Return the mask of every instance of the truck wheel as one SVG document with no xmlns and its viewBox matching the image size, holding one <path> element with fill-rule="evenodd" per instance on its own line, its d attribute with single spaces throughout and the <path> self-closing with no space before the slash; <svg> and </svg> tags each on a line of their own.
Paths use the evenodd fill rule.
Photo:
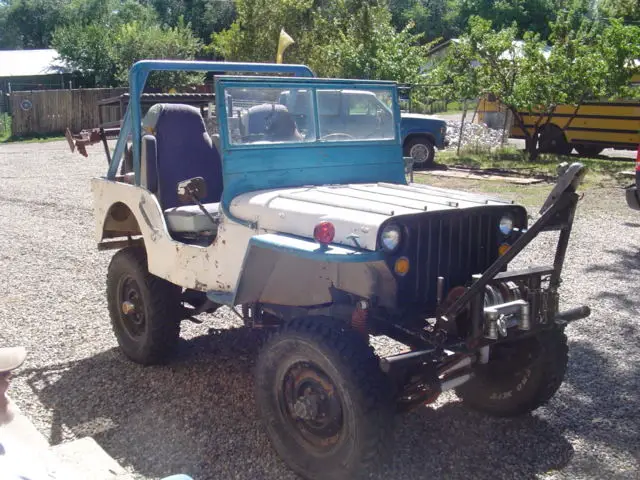
<svg viewBox="0 0 640 480">
<path fill-rule="evenodd" d="M 350 479 L 364 476 L 374 469 L 389 450 L 392 434 L 394 410 L 392 385 L 380 370 L 377 355 L 355 332 L 342 330 L 329 319 L 314 317 L 294 320 L 284 326 L 267 341 L 258 358 L 256 370 L 256 399 L 259 412 L 274 448 L 289 467 L 307 479 Z"/>
<path fill-rule="evenodd" d="M 579 155 L 587 157 L 599 155 L 605 148 L 595 145 L 577 144 L 579 145 L 575 145 L 575 148 Z"/>
<path fill-rule="evenodd" d="M 539 141 L 539 151 L 542 153 L 554 153 L 564 155 L 569 155 L 573 148 L 567 141 L 563 131 L 555 125 L 548 125 L 540 132 Z"/>
<path fill-rule="evenodd" d="M 476 366 L 473 378 L 455 391 L 465 404 L 475 409 L 492 415 L 505 417 L 525 414 L 534 410 L 549 401 L 563 382 L 568 360 L 567 337 L 562 331 L 556 329 L 542 333 L 535 337 L 519 341 L 497 344 L 491 347 L 489 363 Z"/>
<path fill-rule="evenodd" d="M 432 165 L 434 163 L 435 153 L 434 143 L 428 137 L 415 137 L 406 142 L 404 149 L 404 156 L 413 158 L 415 165 L 419 165 L 424 167 Z"/>
<path fill-rule="evenodd" d="M 107 297 L 112 326 L 119 345 L 125 355 L 135 362 L 146 365 L 161 363 L 167 360 L 175 348 L 179 338 L 180 324 L 180 287 L 153 275 L 148 272 L 146 254 L 143 248 L 129 247 L 117 252 L 112 259 L 107 272 Z"/>
</svg>

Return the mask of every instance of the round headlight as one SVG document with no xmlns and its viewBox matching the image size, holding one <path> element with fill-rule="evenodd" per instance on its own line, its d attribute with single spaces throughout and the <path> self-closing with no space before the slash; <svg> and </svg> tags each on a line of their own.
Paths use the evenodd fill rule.
<svg viewBox="0 0 640 480">
<path fill-rule="evenodd" d="M 384 250 L 390 252 L 394 250 L 399 246 L 401 239 L 401 232 L 400 228 L 396 225 L 388 225 L 382 230 L 380 238 L 382 246 Z"/>
<path fill-rule="evenodd" d="M 513 220 L 510 216 L 506 215 L 500 219 L 499 228 L 502 234 L 506 235 L 510 234 L 513 230 L 514 225 L 513 224 Z"/>
</svg>

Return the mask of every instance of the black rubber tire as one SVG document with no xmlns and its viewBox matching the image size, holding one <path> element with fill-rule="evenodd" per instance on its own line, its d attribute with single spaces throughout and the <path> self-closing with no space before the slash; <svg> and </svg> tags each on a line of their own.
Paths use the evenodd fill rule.
<svg viewBox="0 0 640 480">
<path fill-rule="evenodd" d="M 567 141 L 563 131 L 558 127 L 554 125 L 548 125 L 540 132 L 539 139 L 539 149 L 540 153 L 554 153 L 564 155 L 569 155 L 573 148 Z"/>
<path fill-rule="evenodd" d="M 427 157 L 425 160 L 421 161 L 414 157 L 414 165 L 416 166 L 425 167 L 432 166 L 434 162 L 435 158 L 435 149 L 433 141 L 429 138 L 424 136 L 420 136 L 418 137 L 414 137 L 408 140 L 405 144 L 403 148 L 403 155 L 406 157 L 412 157 L 412 149 L 416 146 L 422 145 L 427 151 Z"/>
<path fill-rule="evenodd" d="M 605 148 L 597 145 L 576 144 L 574 147 L 578 154 L 587 157 L 598 156 Z"/>
<path fill-rule="evenodd" d="M 112 327 L 120 347 L 124 354 L 134 362 L 146 365 L 165 363 L 172 355 L 179 340 L 181 307 L 180 300 L 181 288 L 148 272 L 146 254 L 144 248 L 136 247 L 128 247 L 117 252 L 110 262 L 107 275 L 107 298 Z M 120 295 L 121 284 L 127 279 L 133 279 L 139 290 L 145 320 L 140 335 L 133 335 L 127 328 L 122 317 L 122 303 Z"/>
<path fill-rule="evenodd" d="M 354 331 L 341 329 L 332 319 L 324 317 L 311 317 L 291 321 L 270 337 L 261 351 L 256 365 L 256 400 L 259 413 L 274 448 L 289 467 L 306 479 L 321 480 L 327 479 L 338 480 L 365 477 L 375 469 L 387 458 L 393 438 L 394 405 L 392 384 L 379 368 L 379 360 L 370 346 Z M 326 374 L 339 394 L 342 410 L 342 428 L 338 442 L 329 452 L 317 452 L 297 431 L 278 399 L 280 386 L 284 386 L 285 375 L 293 366 L 301 364 L 317 366 Z"/>
<path fill-rule="evenodd" d="M 490 360 L 488 364 L 476 366 L 474 378 L 455 390 L 465 404 L 472 408 L 494 416 L 505 417 L 523 415 L 535 410 L 549 401 L 560 387 L 564 379 L 568 361 L 567 337 L 560 329 L 554 329 L 528 339 L 508 344 L 512 348 L 518 348 L 520 353 L 529 358 L 514 369 L 507 367 L 506 371 L 499 372 Z"/>
</svg>

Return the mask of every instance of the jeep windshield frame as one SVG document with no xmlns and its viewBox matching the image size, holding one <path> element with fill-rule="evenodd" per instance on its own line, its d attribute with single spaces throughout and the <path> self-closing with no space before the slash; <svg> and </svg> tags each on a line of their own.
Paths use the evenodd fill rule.
<svg viewBox="0 0 640 480">
<path fill-rule="evenodd" d="M 212 72 L 219 73 L 231 73 L 229 72 L 293 75 L 300 77 L 314 77 L 314 73 L 307 65 L 291 64 L 279 64 L 257 63 L 191 61 L 169 60 L 142 60 L 135 63 L 129 71 L 129 88 L 130 100 L 122 121 L 122 125 L 106 177 L 110 180 L 114 180 L 124 155 L 127 142 L 131 139 L 132 160 L 135 179 L 135 185 L 140 185 L 140 160 L 142 129 L 141 125 L 142 119 L 141 96 L 150 73 L 156 71 Z"/>
<path fill-rule="evenodd" d="M 223 208 L 227 208 L 233 198 L 243 193 L 261 190 L 307 186 L 382 182 L 406 184 L 405 172 L 400 133 L 400 112 L 395 82 L 358 80 L 280 77 L 218 76 L 216 80 L 216 114 L 220 135 L 220 145 L 223 162 L 223 178 L 224 188 L 222 200 Z M 229 103 L 229 92 L 273 88 L 276 93 L 295 90 L 315 92 L 343 90 L 384 93 L 385 99 L 389 100 L 393 134 L 386 138 L 344 138 L 333 141 L 323 141 L 321 133 L 322 119 L 319 113 L 317 94 L 311 95 L 313 129 L 311 141 L 263 141 L 234 143 L 230 137 L 229 131 L 234 120 L 238 120 L 233 104 L 233 94 Z M 233 117 L 228 117 L 230 109 Z"/>
<path fill-rule="evenodd" d="M 220 99 L 220 103 L 216 102 L 216 114 L 220 128 L 221 145 L 226 149 L 243 148 L 260 148 L 290 145 L 296 147 L 306 146 L 315 142 L 321 142 L 328 147 L 336 147 L 363 142 L 367 144 L 372 142 L 399 143 L 400 135 L 400 124 L 397 95 L 392 82 L 372 82 L 358 81 L 355 85 L 348 80 L 318 79 L 312 82 L 308 80 L 303 81 L 293 78 L 220 76 L 216 82 L 216 99 Z M 308 102 L 302 110 L 309 118 L 311 130 L 303 139 L 288 140 L 234 141 L 231 137 L 231 124 L 229 114 L 230 110 L 234 118 L 248 112 L 253 107 L 270 105 L 274 108 L 281 107 L 286 113 L 300 113 L 299 109 L 293 112 L 289 112 L 289 106 L 282 103 L 281 94 L 295 95 L 296 90 L 299 99 Z M 347 102 L 358 93 L 364 94 L 359 98 L 372 99 L 381 112 L 387 116 L 383 128 L 377 128 L 373 133 L 349 135 L 354 138 L 338 137 L 341 132 L 333 132 L 326 127 L 329 118 L 343 115 L 349 108 Z M 269 96 L 269 90 L 273 91 L 270 99 L 255 100 L 251 106 L 247 106 L 247 99 L 257 94 Z M 330 94 L 335 94 L 337 99 L 336 105 L 329 105 Z M 380 100 L 379 95 L 384 96 L 391 105 L 386 105 Z M 241 96 L 243 107 L 238 108 L 235 104 Z M 373 116 L 364 114 L 361 118 Z M 370 125 L 362 125 L 366 130 Z"/>
</svg>

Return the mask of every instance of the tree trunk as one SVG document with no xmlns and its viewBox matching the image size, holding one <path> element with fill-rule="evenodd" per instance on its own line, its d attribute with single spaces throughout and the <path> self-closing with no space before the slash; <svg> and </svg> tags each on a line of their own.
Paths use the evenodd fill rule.
<svg viewBox="0 0 640 480">
<path fill-rule="evenodd" d="M 538 143 L 539 135 L 536 129 L 530 134 L 525 126 L 524 122 L 517 109 L 509 108 L 515 120 L 522 131 L 525 137 L 525 149 L 529 156 L 529 161 L 532 162 L 536 161 L 539 154 L 538 149 Z"/>
<path fill-rule="evenodd" d="M 525 148 L 529 156 L 529 162 L 535 162 L 539 154 L 538 147 L 538 134 L 534 133 L 532 136 L 526 135 L 525 144 Z"/>
</svg>

